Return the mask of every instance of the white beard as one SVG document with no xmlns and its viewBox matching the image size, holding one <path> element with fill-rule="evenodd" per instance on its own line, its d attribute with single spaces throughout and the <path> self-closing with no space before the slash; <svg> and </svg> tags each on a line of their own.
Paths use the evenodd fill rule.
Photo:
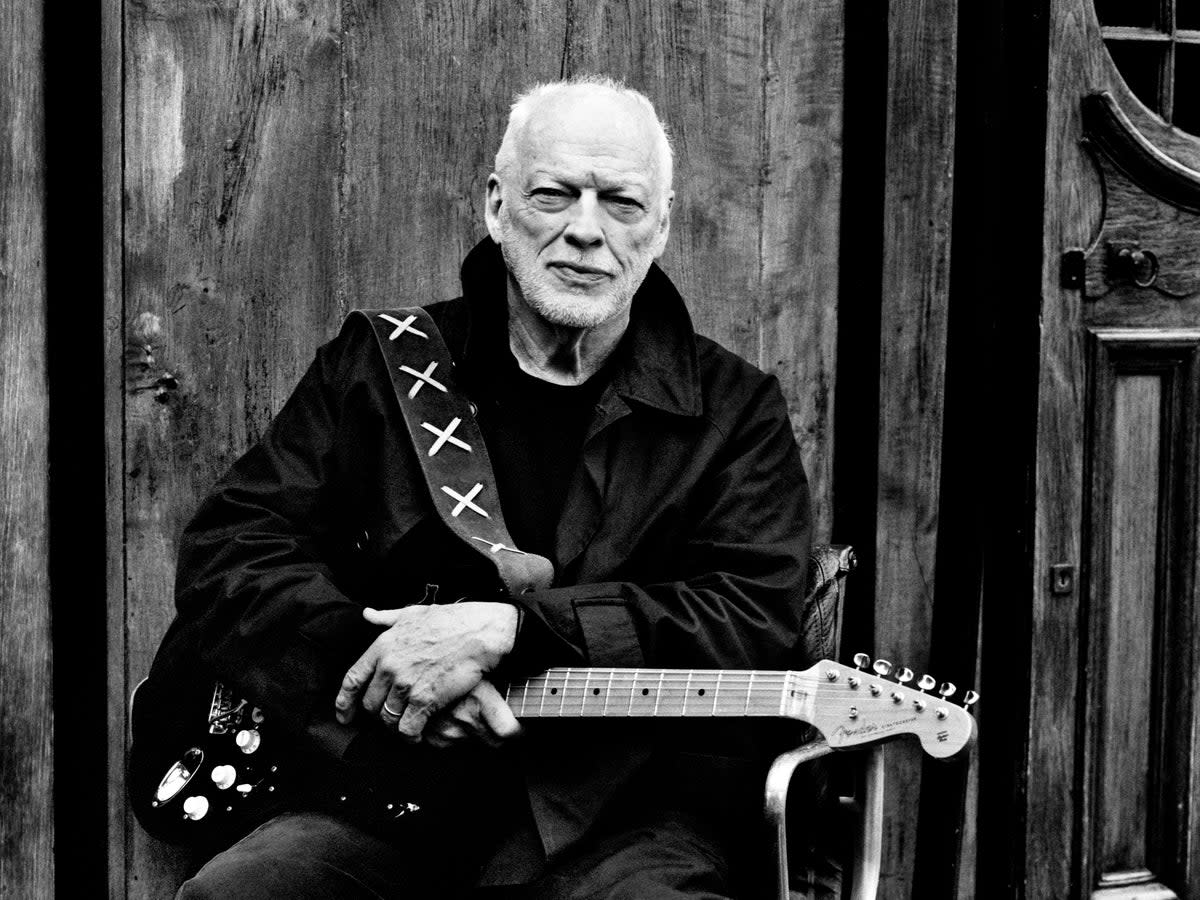
<svg viewBox="0 0 1200 900">
<path fill-rule="evenodd" d="M 574 290 L 561 282 L 541 264 L 526 242 L 512 238 L 509 218 L 502 214 L 500 218 L 501 248 L 504 259 L 526 305 L 543 319 L 555 325 L 573 328 L 593 328 L 622 313 L 630 307 L 634 295 L 648 271 L 652 257 L 639 261 L 640 272 L 621 271 L 602 289 Z"/>
</svg>

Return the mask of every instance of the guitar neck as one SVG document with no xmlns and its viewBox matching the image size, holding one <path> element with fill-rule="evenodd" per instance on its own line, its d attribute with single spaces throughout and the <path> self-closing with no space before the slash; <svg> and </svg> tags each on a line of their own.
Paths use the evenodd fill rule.
<svg viewBox="0 0 1200 900">
<path fill-rule="evenodd" d="M 510 683 L 505 699 L 518 718 L 557 717 L 790 717 L 810 721 L 816 675 L 810 672 L 635 668 L 555 668 L 522 682 Z"/>
</svg>

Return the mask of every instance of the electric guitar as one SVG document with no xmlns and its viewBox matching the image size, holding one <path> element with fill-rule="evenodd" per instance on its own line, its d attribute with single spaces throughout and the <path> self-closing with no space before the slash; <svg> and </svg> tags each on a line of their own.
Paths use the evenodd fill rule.
<svg viewBox="0 0 1200 900">
<path fill-rule="evenodd" d="M 926 674 L 912 686 L 913 672 L 858 653 L 855 668 L 825 660 L 803 671 L 757 671 L 636 668 L 557 668 L 508 686 L 505 698 L 517 718 L 789 718 L 813 725 L 834 749 L 843 750 L 914 734 L 930 757 L 945 759 L 961 754 L 974 740 L 975 722 L 968 709 L 979 697 L 973 690 L 964 694 L 964 707 L 950 701 L 955 686 L 946 683 L 934 694 L 935 680 Z M 131 775 L 132 803 L 141 823 L 154 835 L 187 844 L 230 834 L 261 819 L 287 783 L 287 749 L 262 710 L 217 682 L 203 708 L 194 709 L 195 733 L 165 736 L 155 742 L 168 751 L 156 772 Z M 372 796 L 336 798 L 353 806 L 356 813 L 394 820 L 420 813 L 420 806 L 403 797 Z M 143 769 L 154 762 L 142 759 Z"/>
</svg>

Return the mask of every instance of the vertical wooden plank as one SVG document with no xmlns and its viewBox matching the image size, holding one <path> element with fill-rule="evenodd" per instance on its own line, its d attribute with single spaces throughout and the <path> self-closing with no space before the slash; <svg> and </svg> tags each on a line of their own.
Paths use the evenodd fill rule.
<svg viewBox="0 0 1200 900">
<path fill-rule="evenodd" d="M 123 247 L 123 141 L 122 137 L 123 77 L 123 0 L 103 0 L 101 10 L 103 201 L 103 365 L 105 509 L 108 723 L 107 745 L 108 771 L 108 894 L 111 899 L 125 896 L 126 851 L 130 838 L 125 796 L 125 762 L 127 750 L 129 685 L 126 676 L 124 498 Z"/>
<path fill-rule="evenodd" d="M 127 4 L 125 24 L 125 433 L 125 515 L 128 684 L 141 678 L 170 617 L 175 550 L 181 529 L 212 482 L 259 434 L 339 319 L 336 291 L 337 175 L 340 163 L 340 20 L 337 0 L 303 3 L 275 2 L 185 4 L 165 2 Z M 168 897 L 191 861 L 132 828 L 126 888 L 130 897 Z"/>
<path fill-rule="evenodd" d="M 486 234 L 483 203 L 486 183 L 516 90 L 560 77 L 566 16 L 563 4 L 542 0 L 385 4 L 347 0 L 345 11 L 345 162 L 341 185 L 341 284 L 343 305 L 349 308 L 427 303 L 459 294 L 458 269 L 467 251 Z"/>
<path fill-rule="evenodd" d="M 50 619 L 47 524 L 48 496 L 48 399 L 46 382 L 45 159 L 43 60 L 43 5 L 39 2 L 0 1 L 0 143 L 0 681 L 6 693 L 0 711 L 0 895 L 7 897 L 51 897 L 54 892 L 54 860 Z"/>
<path fill-rule="evenodd" d="M 816 540 L 827 543 L 832 537 L 833 418 L 837 345 L 839 226 L 842 182 L 843 64 L 844 19 L 843 0 L 770 0 L 765 9 L 764 73 L 765 96 L 763 189 L 760 246 L 762 272 L 759 364 L 780 377 L 804 460 L 813 498 Z"/>
<path fill-rule="evenodd" d="M 634 2 L 576 2 L 571 2 L 569 28 L 564 57 L 564 73 L 599 72 L 620 77 L 649 96 L 670 129 L 676 152 L 675 191 L 671 240 L 661 263 L 689 303 L 697 329 L 754 362 L 759 358 L 761 289 L 760 235 L 763 194 L 763 1 L 713 4 Z"/>
<path fill-rule="evenodd" d="M 957 8 L 950 0 L 918 4 L 892 3 L 889 19 L 889 62 L 880 367 L 881 372 L 875 623 L 877 652 L 899 665 L 927 671 L 934 596 L 933 580 L 937 531 L 949 275 L 956 74 Z M 889 747 L 881 898 L 908 898 L 912 891 L 920 778 L 919 750 L 905 743 Z"/>
<path fill-rule="evenodd" d="M 1081 136 L 1079 105 L 1095 61 L 1089 57 L 1100 47 L 1089 0 L 1062 0 L 1049 5 L 1045 210 L 1041 318 L 1041 369 L 1039 374 L 1037 457 L 1032 598 L 1033 607 L 1030 694 L 1030 741 L 1026 772 L 1028 822 L 1025 835 L 1025 894 L 1029 897 L 1068 897 L 1074 892 L 1071 852 L 1064 852 L 1075 832 L 1076 812 L 1068 785 L 1075 783 L 1077 700 L 1080 694 L 1080 594 L 1054 595 L 1050 588 L 1050 566 L 1058 564 L 1080 565 L 1082 557 L 1084 450 L 1080 437 L 1085 433 L 1086 360 L 1083 332 L 1078 326 L 1081 307 L 1079 292 L 1061 288 L 1059 259 L 1066 248 L 1089 246 L 1101 221 L 1100 194 L 1091 165 L 1078 143 Z"/>
</svg>

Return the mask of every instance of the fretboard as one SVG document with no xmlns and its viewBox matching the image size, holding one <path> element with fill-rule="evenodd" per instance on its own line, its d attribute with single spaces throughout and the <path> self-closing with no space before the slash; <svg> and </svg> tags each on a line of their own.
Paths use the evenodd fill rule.
<svg viewBox="0 0 1200 900">
<path fill-rule="evenodd" d="M 558 668 L 510 685 L 505 698 L 516 717 L 696 717 L 798 716 L 810 694 L 808 682 L 814 677 L 805 672 L 614 668 Z"/>
</svg>

